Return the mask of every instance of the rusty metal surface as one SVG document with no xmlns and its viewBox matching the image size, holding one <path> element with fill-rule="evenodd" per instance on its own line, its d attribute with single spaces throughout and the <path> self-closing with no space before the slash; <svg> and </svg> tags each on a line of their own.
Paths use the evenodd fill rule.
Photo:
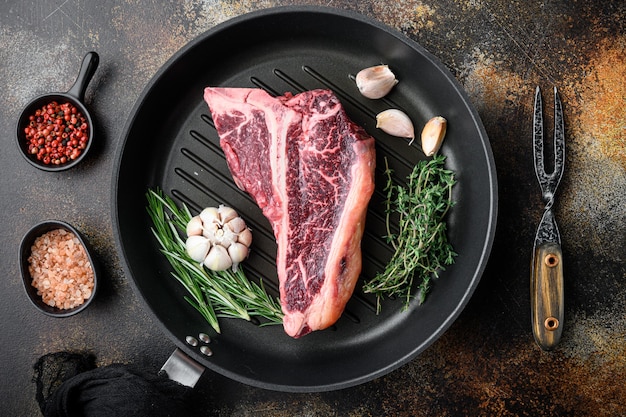
<svg viewBox="0 0 626 417">
<path fill-rule="evenodd" d="M 480 114 L 490 138 L 498 171 L 500 209 L 495 244 L 485 275 L 469 305 L 448 332 L 428 350 L 406 366 L 367 384 L 336 392 L 312 394 L 283 394 L 248 387 L 207 372 L 197 385 L 192 400 L 199 416 L 356 416 L 557 415 L 599 416 L 626 415 L 626 228 L 626 3 L 622 1 L 538 1 L 482 0 L 322 2 L 252 1 L 45 0 L 41 1 L 6 0 L 0 11 L 0 85 L 3 97 L 0 118 L 3 135 L 0 157 L 3 172 L 0 188 L 2 214 L 0 260 L 4 274 L 0 284 L 2 355 L 0 361 L 0 415 L 38 415 L 31 367 L 41 354 L 66 349 L 87 349 L 96 354 L 99 364 L 134 363 L 158 370 L 174 347 L 142 308 L 121 269 L 112 236 L 110 194 L 114 152 L 130 109 L 149 79 L 170 56 L 197 35 L 223 21 L 251 10 L 286 4 L 316 4 L 359 11 L 405 33 L 443 61 L 464 86 Z M 533 341 L 530 324 L 529 269 L 534 232 L 543 211 L 532 165 L 532 95 L 537 84 L 547 91 L 556 84 L 564 104 L 567 150 L 566 170 L 554 206 L 562 237 L 565 271 L 565 325 L 561 342 L 553 352 L 542 352 Z M 95 247 L 105 271 L 105 286 L 91 308 L 77 316 L 62 320 L 46 317 L 33 310 L 20 286 L 17 250 L 21 237 L 33 223 L 53 217 L 68 221 L 85 233 Z M 34 96 L 51 91 L 65 91 L 71 86 L 85 51 L 98 51 L 102 62 L 87 92 L 87 102 L 97 121 L 98 143 L 82 166 L 67 172 L 53 175 L 35 170 L 22 159 L 14 142 L 15 121 L 22 107 Z"/>
</svg>

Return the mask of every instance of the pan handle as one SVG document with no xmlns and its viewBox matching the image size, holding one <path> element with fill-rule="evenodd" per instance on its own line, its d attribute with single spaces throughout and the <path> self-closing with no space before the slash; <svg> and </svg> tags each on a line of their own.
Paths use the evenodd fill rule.
<svg viewBox="0 0 626 417">
<path fill-rule="evenodd" d="M 162 367 L 161 372 L 165 371 L 168 378 L 188 387 L 193 388 L 196 384 L 203 373 L 205 368 L 181 351 L 180 349 L 176 348 L 174 352 L 173 352 Z"/>
<path fill-rule="evenodd" d="M 83 103 L 86 89 L 90 81 L 95 73 L 99 63 L 99 56 L 95 51 L 91 51 L 84 56 L 79 73 L 73 85 L 67 93 L 68 95 L 72 96 L 80 102 Z"/>
</svg>

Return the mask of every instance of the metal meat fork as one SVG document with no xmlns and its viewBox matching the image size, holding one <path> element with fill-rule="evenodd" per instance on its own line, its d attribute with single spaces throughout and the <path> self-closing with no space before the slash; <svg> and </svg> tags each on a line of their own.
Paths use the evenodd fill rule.
<svg viewBox="0 0 626 417">
<path fill-rule="evenodd" d="M 545 172 L 544 157 L 543 126 L 541 92 L 539 87 L 536 87 L 533 124 L 534 129 L 533 136 L 534 163 L 536 175 L 542 192 L 542 199 L 545 205 L 544 212 L 535 237 L 531 271 L 530 293 L 531 297 L 531 310 L 533 334 L 538 345 L 544 350 L 552 350 L 561 338 L 564 316 L 564 295 L 563 264 L 560 235 L 552 209 L 554 203 L 555 193 L 563 174 L 565 159 L 565 139 L 562 107 L 556 87 L 554 89 L 554 168 L 551 174 Z"/>
</svg>

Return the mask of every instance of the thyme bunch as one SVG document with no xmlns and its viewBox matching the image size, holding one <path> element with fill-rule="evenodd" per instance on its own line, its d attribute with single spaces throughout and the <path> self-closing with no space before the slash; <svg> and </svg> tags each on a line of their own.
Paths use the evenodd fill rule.
<svg viewBox="0 0 626 417">
<path fill-rule="evenodd" d="M 237 273 L 231 270 L 221 271 L 213 271 L 194 261 L 186 254 L 185 241 L 181 238 L 192 215 L 184 203 L 180 209 L 174 201 L 161 190 L 148 190 L 146 197 L 148 202 L 147 210 L 153 224 L 152 231 L 160 246 L 160 250 L 173 268 L 172 274 L 190 294 L 184 298 L 200 313 L 216 332 L 220 333 L 218 317 L 237 318 L 250 321 L 252 317 L 261 317 L 267 319 L 260 325 L 278 324 L 282 323 L 283 314 L 279 302 L 266 293 L 262 280 L 257 284 L 248 280 L 240 264 Z"/>
<path fill-rule="evenodd" d="M 384 297 L 402 297 L 404 301 L 403 310 L 407 310 L 415 288 L 419 304 L 423 303 L 429 290 L 431 277 L 438 277 L 438 272 L 454 262 L 455 253 L 446 236 L 446 223 L 444 218 L 452 204 L 452 189 L 455 182 L 454 173 L 444 168 L 445 156 L 436 154 L 432 159 L 419 162 L 407 178 L 406 186 L 394 185 L 392 181 L 392 172 L 385 158 L 387 183 L 384 189 L 388 195 L 385 202 L 387 241 L 393 246 L 394 252 L 384 271 L 379 273 L 364 285 L 364 292 L 375 294 L 377 298 L 377 313 L 381 308 L 381 302 Z M 398 231 L 392 234 L 391 216 L 398 215 Z"/>
</svg>

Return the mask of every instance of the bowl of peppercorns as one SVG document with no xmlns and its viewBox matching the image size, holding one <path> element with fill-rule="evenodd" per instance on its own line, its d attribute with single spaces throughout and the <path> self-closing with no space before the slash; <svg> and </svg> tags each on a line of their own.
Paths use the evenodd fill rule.
<svg viewBox="0 0 626 417">
<path fill-rule="evenodd" d="M 35 98 L 25 107 L 18 120 L 17 127 L 17 143 L 22 154 L 29 163 L 38 168 L 47 171 L 60 171 L 68 169 L 76 165 L 83 160 L 91 147 L 93 141 L 94 129 L 92 117 L 83 102 L 86 88 L 97 68 L 100 59 L 96 52 L 88 52 L 82 62 L 79 74 L 73 86 L 65 93 L 52 93 Z"/>
</svg>

